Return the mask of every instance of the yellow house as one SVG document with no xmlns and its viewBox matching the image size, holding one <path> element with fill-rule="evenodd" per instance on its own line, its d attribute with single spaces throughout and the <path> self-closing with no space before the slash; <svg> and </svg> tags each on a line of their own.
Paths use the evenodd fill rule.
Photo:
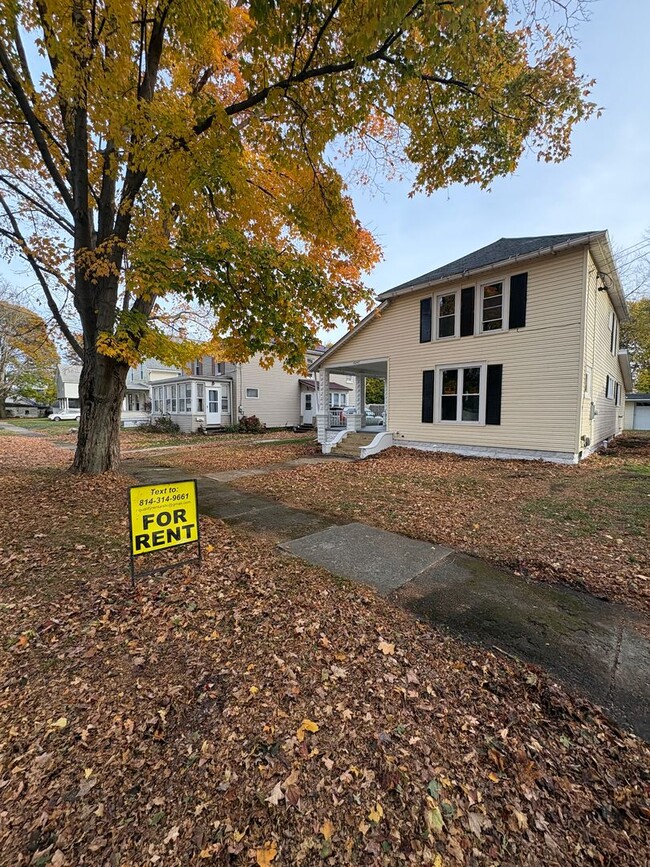
<svg viewBox="0 0 650 867">
<path fill-rule="evenodd" d="M 366 457 L 392 445 L 481 456 L 576 463 L 623 429 L 625 391 L 632 389 L 628 354 L 619 348 L 619 324 L 627 319 L 627 309 L 606 231 L 538 237 L 505 238 L 381 294 L 378 307 L 311 365 L 319 380 L 319 406 L 327 407 L 330 377 L 356 376 L 355 412 L 348 414 L 345 431 L 333 430 L 326 411 L 317 416 L 318 437 L 326 454 L 339 447 Z M 366 430 L 364 379 L 370 376 L 385 379 L 385 411 L 379 428 L 374 417 L 370 430 Z"/>
</svg>

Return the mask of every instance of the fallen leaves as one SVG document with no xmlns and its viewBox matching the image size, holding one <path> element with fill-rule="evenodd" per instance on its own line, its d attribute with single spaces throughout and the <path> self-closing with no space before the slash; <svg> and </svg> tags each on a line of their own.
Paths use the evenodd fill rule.
<svg viewBox="0 0 650 867">
<path fill-rule="evenodd" d="M 255 854 L 257 864 L 261 867 L 268 867 L 275 859 L 278 853 L 277 844 L 274 842 L 266 842 L 263 847 L 257 850 Z"/>
<path fill-rule="evenodd" d="M 569 695 L 547 677 L 507 658 L 458 641 L 414 621 L 361 586 L 346 585 L 277 552 L 269 541 L 206 519 L 201 522 L 203 540 L 215 549 L 200 569 L 174 570 L 141 581 L 135 593 L 129 591 L 125 495 L 128 479 L 114 475 L 86 481 L 45 467 L 34 471 L 18 468 L 0 477 L 2 536 L 0 543 L 0 632 L 8 638 L 0 647 L 0 726 L 4 734 L 0 778 L 0 849 L 8 864 L 109 864 L 113 852 L 134 867 L 221 863 L 270 865 L 327 863 L 461 867 L 472 864 L 608 863 L 632 867 L 650 844 L 645 788 L 650 761 L 644 744 L 608 723 L 592 705 Z M 20 527 L 7 519 L 16 501 L 22 504 Z"/>
<path fill-rule="evenodd" d="M 319 725 L 316 723 L 308 719 L 304 719 L 300 726 L 296 732 L 296 737 L 299 742 L 304 742 L 306 732 L 315 733 L 319 731 Z"/>
<path fill-rule="evenodd" d="M 646 612 L 650 611 L 650 549 L 647 544 L 647 475 L 650 468 L 650 437 L 640 433 L 618 437 L 604 456 L 595 455 L 576 467 L 529 461 L 501 461 L 394 448 L 346 467 L 344 475 L 334 463 L 279 470 L 267 475 L 235 480 L 233 486 L 270 496 L 297 507 L 359 521 L 416 538 L 449 545 L 507 567 L 530 578 L 552 582 L 560 581 Z"/>
<path fill-rule="evenodd" d="M 395 651 L 395 647 L 394 643 L 388 642 L 382 639 L 378 644 L 378 649 L 385 655 L 393 655 Z"/>
</svg>

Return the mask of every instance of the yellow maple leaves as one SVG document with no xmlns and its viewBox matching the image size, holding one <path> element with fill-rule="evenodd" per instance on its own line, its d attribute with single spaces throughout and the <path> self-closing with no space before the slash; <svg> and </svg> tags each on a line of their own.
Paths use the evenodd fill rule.
<svg viewBox="0 0 650 867">
<path fill-rule="evenodd" d="M 316 723 L 308 719 L 304 719 L 301 725 L 296 732 L 296 737 L 299 742 L 305 741 L 304 740 L 307 732 L 314 733 L 319 731 L 319 725 Z"/>
<path fill-rule="evenodd" d="M 255 855 L 257 864 L 261 867 L 269 867 L 276 857 L 278 852 L 277 844 L 273 841 L 269 841 L 264 843 L 262 847 L 256 850 Z"/>
</svg>

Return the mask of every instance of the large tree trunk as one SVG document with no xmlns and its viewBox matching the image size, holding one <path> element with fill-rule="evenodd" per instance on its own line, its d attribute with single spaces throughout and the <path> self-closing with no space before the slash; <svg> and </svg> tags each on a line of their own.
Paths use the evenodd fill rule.
<svg viewBox="0 0 650 867">
<path fill-rule="evenodd" d="M 81 401 L 81 417 L 74 461 L 72 467 L 73 472 L 94 474 L 119 470 L 120 450 L 119 438 L 121 411 L 126 388 L 127 365 L 99 353 L 93 349 L 86 349 L 79 386 L 79 394 Z"/>
</svg>

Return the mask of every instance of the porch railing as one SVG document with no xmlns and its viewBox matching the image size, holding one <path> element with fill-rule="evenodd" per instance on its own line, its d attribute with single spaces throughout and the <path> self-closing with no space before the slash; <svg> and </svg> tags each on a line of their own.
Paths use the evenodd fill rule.
<svg viewBox="0 0 650 867">
<path fill-rule="evenodd" d="M 346 418 L 343 410 L 329 410 L 329 427 L 333 429 L 342 428 L 346 427 Z"/>
</svg>

